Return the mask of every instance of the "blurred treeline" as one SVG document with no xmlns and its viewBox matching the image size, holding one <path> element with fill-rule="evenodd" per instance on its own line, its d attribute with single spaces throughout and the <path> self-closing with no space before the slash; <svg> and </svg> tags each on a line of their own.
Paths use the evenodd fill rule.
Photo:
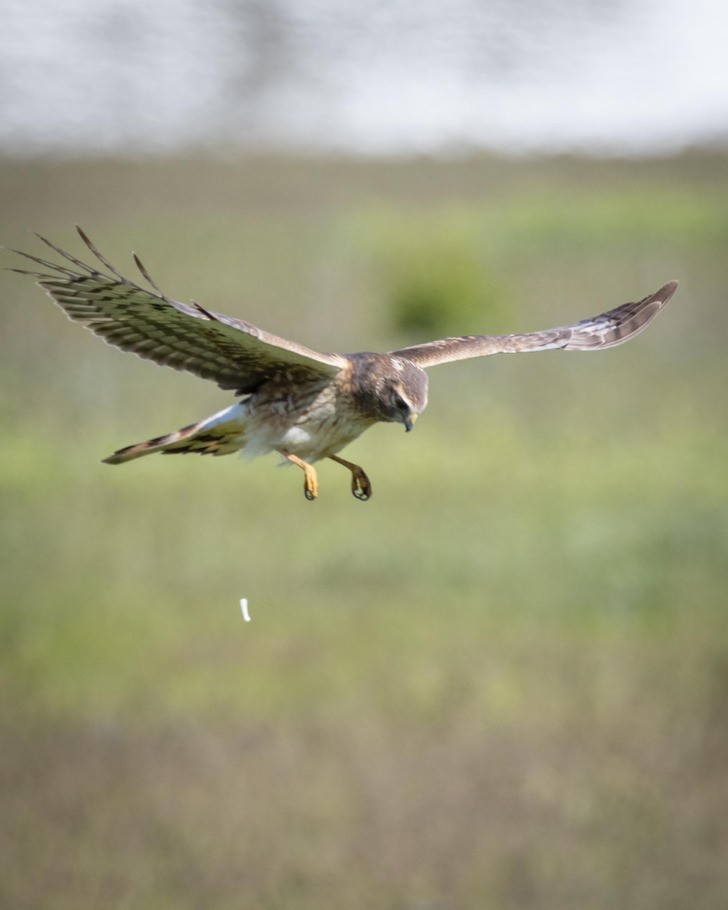
<svg viewBox="0 0 728 910">
<path fill-rule="evenodd" d="M 346 472 L 330 462 L 320 466 L 320 501 L 304 501 L 299 471 L 273 469 L 277 459 L 150 458 L 119 469 L 98 462 L 116 447 L 176 428 L 220 408 L 230 399 L 214 386 L 111 350 L 63 317 L 31 282 L 6 271 L 0 278 L 2 655 L 0 905 L 19 908 L 319 908 L 719 908 L 728 892 L 728 621 L 727 269 L 728 157 L 696 152 L 655 161 L 453 159 L 379 160 L 251 158 L 225 161 L 1 161 L 0 232 L 3 243 L 46 255 L 30 228 L 81 254 L 72 225 L 78 222 L 122 271 L 135 249 L 163 289 L 325 350 L 387 349 L 445 333 L 534 330 L 587 317 L 680 278 L 680 292 L 647 333 L 624 347 L 591 356 L 561 353 L 460 363 L 431 371 L 431 406 L 412 434 L 376 427 L 344 453 L 367 469 L 375 487 L 371 503 L 354 501 Z M 253 622 L 244 625 L 237 604 L 246 596 Z"/>
</svg>

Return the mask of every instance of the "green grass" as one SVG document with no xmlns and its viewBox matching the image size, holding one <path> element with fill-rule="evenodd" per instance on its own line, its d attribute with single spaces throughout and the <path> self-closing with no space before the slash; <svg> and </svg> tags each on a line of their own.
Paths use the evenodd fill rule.
<svg viewBox="0 0 728 910">
<path fill-rule="evenodd" d="M 213 386 L 116 353 L 66 321 L 29 282 L 3 274 L 0 337 L 0 398 L 1 728 L 0 904 L 21 908 L 317 908 L 719 908 L 726 894 L 728 697 L 728 432 L 725 419 L 725 161 L 698 156 L 650 163 L 559 161 L 365 162 L 315 161 L 4 163 L 0 168 L 0 219 L 7 244 L 27 246 L 26 225 L 71 243 L 69 224 L 78 220 L 117 262 L 133 246 L 165 289 L 327 349 L 382 348 L 401 342 L 404 323 L 392 305 L 403 287 L 434 288 L 443 326 L 463 317 L 489 287 L 498 289 L 475 331 L 532 329 L 583 317 L 680 277 L 680 293 L 647 334 L 627 346 L 592 357 L 559 353 L 458 364 L 432 371 L 431 405 L 412 434 L 377 426 L 347 450 L 374 480 L 373 500 L 358 504 L 341 467 L 322 464 L 320 501 L 304 501 L 300 471 L 275 468 L 276 459 L 148 459 L 117 469 L 98 463 L 112 449 L 211 413 L 228 399 Z M 244 624 L 238 603 L 246 596 L 253 620 Z"/>
</svg>

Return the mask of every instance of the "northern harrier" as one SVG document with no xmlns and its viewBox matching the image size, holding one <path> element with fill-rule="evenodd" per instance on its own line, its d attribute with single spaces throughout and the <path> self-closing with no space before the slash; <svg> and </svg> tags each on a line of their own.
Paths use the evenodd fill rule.
<svg viewBox="0 0 728 910">
<path fill-rule="evenodd" d="M 81 323 L 109 343 L 160 364 L 188 371 L 234 392 L 239 401 L 208 418 L 171 433 L 118 450 L 103 461 L 116 465 L 154 452 L 225 455 L 240 450 L 251 456 L 275 451 L 304 470 L 306 499 L 317 497 L 318 483 L 314 462 L 328 457 L 351 471 L 353 496 L 366 501 L 371 495 L 371 483 L 362 468 L 339 457 L 337 453 L 377 421 L 401 423 L 408 432 L 426 407 L 428 382 L 425 368 L 452 361 L 494 354 L 551 350 L 597 350 L 619 345 L 642 331 L 672 296 L 678 284 L 670 281 L 653 294 L 570 326 L 523 334 L 450 337 L 386 353 L 322 353 L 264 331 L 249 323 L 212 312 L 193 301 L 190 305 L 171 300 L 158 288 L 135 253 L 134 262 L 153 292 L 120 275 L 79 228 L 81 238 L 106 272 L 85 263 L 41 237 L 65 261 L 59 265 L 30 254 L 20 253 L 46 271 L 14 270 L 33 276 L 70 318 Z"/>
</svg>

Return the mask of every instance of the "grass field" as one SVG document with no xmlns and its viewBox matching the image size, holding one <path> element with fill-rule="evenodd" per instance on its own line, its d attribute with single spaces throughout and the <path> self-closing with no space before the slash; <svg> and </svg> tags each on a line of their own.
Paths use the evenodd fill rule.
<svg viewBox="0 0 728 910">
<path fill-rule="evenodd" d="M 574 321 L 680 279 L 680 292 L 647 333 L 625 347 L 594 355 L 557 353 L 455 364 L 432 371 L 430 408 L 410 435 L 393 426 L 376 426 L 346 451 L 373 479 L 374 497 L 364 505 L 350 497 L 348 474 L 332 463 L 320 466 L 321 499 L 306 503 L 298 470 L 277 470 L 277 460 L 150 458 L 116 469 L 99 463 L 114 448 L 188 424 L 229 401 L 214 385 L 117 353 L 71 323 L 30 282 L 8 272 L 0 274 L 0 451 L 2 603 L 0 614 L 0 906 L 19 908 L 336 908 L 410 910 L 722 909 L 728 890 L 728 480 L 726 251 L 728 247 L 728 157 L 693 153 L 652 162 L 467 159 L 446 162 L 317 160 L 0 162 L 0 240 L 39 253 L 31 227 L 81 253 L 71 225 L 81 223 L 118 266 L 136 249 L 164 290 L 327 350 L 386 349 L 441 333 L 527 330 Z M 248 597 L 252 622 L 242 621 L 239 598 Z"/>
</svg>

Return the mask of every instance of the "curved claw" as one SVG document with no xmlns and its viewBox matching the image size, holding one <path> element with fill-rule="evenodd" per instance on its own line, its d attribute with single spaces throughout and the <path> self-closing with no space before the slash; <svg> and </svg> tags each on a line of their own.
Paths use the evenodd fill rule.
<svg viewBox="0 0 728 910">
<path fill-rule="evenodd" d="M 312 473 L 305 472 L 304 491 L 305 498 L 309 501 L 313 501 L 317 498 L 318 492 L 318 484 L 316 476 L 312 468 Z"/>
<path fill-rule="evenodd" d="M 352 473 L 352 492 L 355 498 L 361 501 L 367 501 L 372 496 L 372 485 L 363 469 L 359 466 L 345 460 L 336 455 L 330 455 L 329 458 L 347 468 Z"/>
<path fill-rule="evenodd" d="M 352 494 L 360 501 L 366 501 L 371 498 L 372 492 L 372 488 L 371 483 L 363 470 L 359 468 L 357 471 L 352 471 Z"/>
<path fill-rule="evenodd" d="M 282 450 L 278 450 L 284 457 L 301 468 L 304 472 L 304 492 L 305 498 L 309 501 L 315 500 L 318 494 L 318 482 L 317 473 L 314 467 L 296 456 Z"/>
</svg>

